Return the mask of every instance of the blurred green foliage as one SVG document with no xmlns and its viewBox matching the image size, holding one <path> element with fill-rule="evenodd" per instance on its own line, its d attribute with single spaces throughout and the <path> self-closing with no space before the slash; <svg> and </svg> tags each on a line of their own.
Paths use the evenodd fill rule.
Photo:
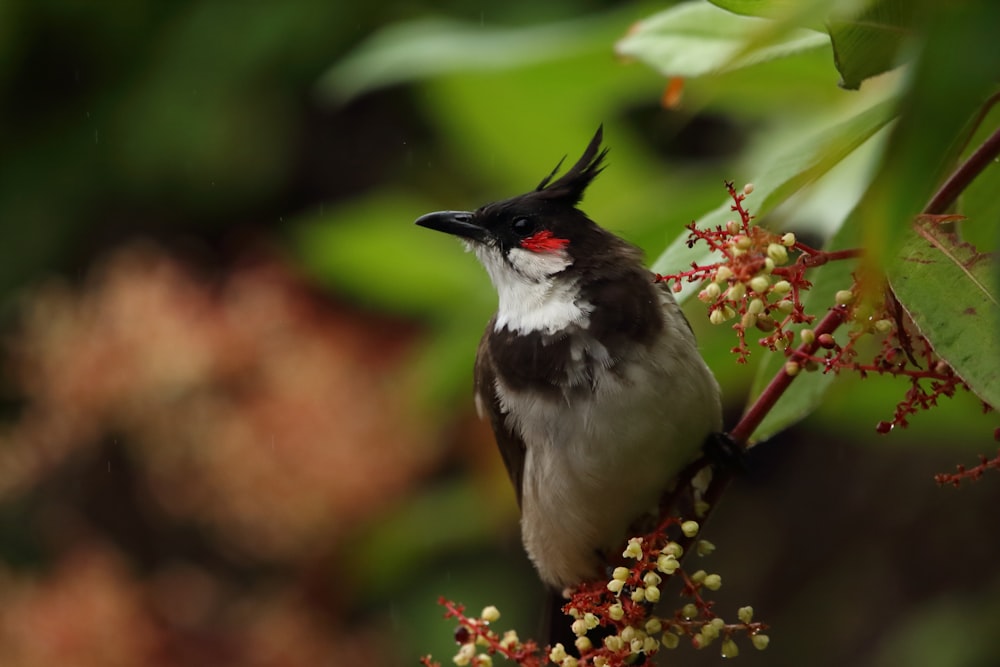
<svg viewBox="0 0 1000 667">
<path fill-rule="evenodd" d="M 768 226 L 889 249 L 943 175 L 996 128 L 1000 112 L 993 108 L 969 139 L 967 121 L 997 80 L 996 3 L 917 3 L 916 26 L 864 76 L 896 57 L 912 64 L 845 91 L 822 21 L 834 2 L 714 2 L 773 19 L 714 23 L 666 56 L 654 27 L 669 25 L 672 2 L 615 5 L 573 0 L 555 3 L 227 3 L 175 2 L 85 3 L 9 0 L 0 4 L 0 121 L 4 136 L 0 172 L 0 289 L 10 303 L 19 288 L 52 271 L 75 276 L 119 240 L 152 235 L 216 259 L 233 240 L 260 237 L 281 243 L 294 261 L 352 306 L 421 321 L 430 332 L 399 391 L 415 388 L 421 409 L 442 419 L 442 433 L 469 418 L 472 355 L 495 298 L 484 273 L 458 245 L 411 224 L 424 211 L 469 208 L 533 188 L 564 154 L 575 155 L 603 121 L 611 164 L 589 191 L 583 207 L 595 220 L 642 246 L 659 271 L 697 259 L 677 252 L 685 223 L 726 219 L 724 179 L 757 183 L 748 205 Z M 875 441 L 873 429 L 902 395 L 901 385 L 885 379 L 834 382 L 808 397 L 800 378 L 798 399 L 770 432 L 779 432 L 814 407 L 818 411 L 766 460 L 717 519 L 720 570 L 737 583 L 724 602 L 775 610 L 772 655 L 740 657 L 749 664 L 774 664 L 830 649 L 828 664 L 888 664 L 905 654 L 908 664 L 974 664 L 999 651 L 988 632 L 937 632 L 934 654 L 913 647 L 935 627 L 970 628 L 995 607 L 991 597 L 964 594 L 959 583 L 936 580 L 957 549 L 932 538 L 946 524 L 971 536 L 958 550 L 978 566 L 995 558 L 996 548 L 976 510 L 995 500 L 986 483 L 962 497 L 930 487 L 929 475 L 987 450 L 995 416 L 980 414 L 976 400 L 964 395 L 913 421 L 913 429 Z M 529 635 L 534 581 L 514 535 L 512 495 L 480 491 L 482 479 L 441 475 L 352 537 L 341 578 L 400 641 L 401 662 L 428 650 L 445 660 L 451 644 L 433 601 L 442 593 L 476 606 L 498 603 L 510 623 Z M 972 184 L 958 204 L 967 238 L 990 250 L 1000 241 L 1000 170 L 993 166 Z M 688 313 L 735 416 L 754 381 L 754 371 L 732 363 L 730 330 L 709 326 L 695 303 Z M 660 107 L 665 75 L 688 76 L 679 108 Z M 844 266 L 817 274 L 817 297 L 842 286 Z M 869 64 L 862 40 L 838 56 Z M 723 11 L 700 4 L 675 10 L 697 16 Z M 696 70 L 672 70 L 680 48 Z M 766 50 L 793 37 L 793 47 Z"/>
</svg>

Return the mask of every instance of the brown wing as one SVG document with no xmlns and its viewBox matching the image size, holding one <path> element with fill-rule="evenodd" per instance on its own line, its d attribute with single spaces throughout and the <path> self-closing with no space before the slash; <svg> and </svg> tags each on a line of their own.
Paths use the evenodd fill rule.
<svg viewBox="0 0 1000 667">
<path fill-rule="evenodd" d="M 526 450 L 524 442 L 508 425 L 498 399 L 496 389 L 496 369 L 484 336 L 479 347 L 475 363 L 474 386 L 477 407 L 480 412 L 480 417 L 489 419 L 501 455 L 514 488 L 519 507 L 522 499 L 522 483 Z M 487 329 L 487 334 L 494 328 L 492 319 Z"/>
</svg>

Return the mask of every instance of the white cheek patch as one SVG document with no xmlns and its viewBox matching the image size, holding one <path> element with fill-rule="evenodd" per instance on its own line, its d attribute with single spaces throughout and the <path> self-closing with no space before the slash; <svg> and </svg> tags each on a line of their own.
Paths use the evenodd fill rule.
<svg viewBox="0 0 1000 667">
<path fill-rule="evenodd" d="M 509 249 L 506 262 L 497 247 L 479 245 L 473 249 L 487 271 L 498 293 L 499 303 L 495 330 L 505 329 L 523 334 L 538 331 L 554 333 L 572 324 L 586 328 L 592 307 L 589 303 L 579 301 L 579 292 L 575 281 L 556 275 L 572 265 L 572 260 L 565 251 L 535 252 L 519 248 Z"/>
<path fill-rule="evenodd" d="M 542 280 L 562 271 L 571 265 L 572 261 L 566 252 L 562 250 L 535 252 L 519 248 L 513 248 L 506 253 L 509 261 L 516 271 L 527 278 L 537 280 Z"/>
</svg>

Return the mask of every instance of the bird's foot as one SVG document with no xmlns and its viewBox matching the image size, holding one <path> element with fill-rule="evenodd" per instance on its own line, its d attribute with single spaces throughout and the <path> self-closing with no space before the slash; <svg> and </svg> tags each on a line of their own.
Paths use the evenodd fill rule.
<svg viewBox="0 0 1000 667">
<path fill-rule="evenodd" d="M 743 473 L 749 469 L 749 457 L 747 448 L 735 442 L 727 432 L 711 433 L 705 440 L 702 447 L 703 453 L 715 468 L 735 473 Z"/>
</svg>

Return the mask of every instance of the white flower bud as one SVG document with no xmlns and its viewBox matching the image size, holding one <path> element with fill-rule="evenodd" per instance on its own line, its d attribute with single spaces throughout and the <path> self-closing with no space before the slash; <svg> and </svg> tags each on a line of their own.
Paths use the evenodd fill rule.
<svg viewBox="0 0 1000 667">
<path fill-rule="evenodd" d="M 568 656 L 562 643 L 557 643 L 551 649 L 548 657 L 550 661 L 557 664 L 562 662 Z"/>
<path fill-rule="evenodd" d="M 768 258 L 772 259 L 776 265 L 780 265 L 785 264 L 788 260 L 788 256 L 786 247 L 782 245 L 773 243 L 768 245 L 767 252 Z"/>
<path fill-rule="evenodd" d="M 770 279 L 764 275 L 758 275 L 751 279 L 749 285 L 754 292 L 758 294 L 763 294 L 770 286 Z"/>
<path fill-rule="evenodd" d="M 786 280 L 780 280 L 773 285 L 773 291 L 778 294 L 786 294 L 791 291 L 791 284 Z"/>
<path fill-rule="evenodd" d="M 836 292 L 835 296 L 835 300 L 838 305 L 846 305 L 851 303 L 854 301 L 855 295 L 849 290 L 841 290 Z"/>
</svg>

